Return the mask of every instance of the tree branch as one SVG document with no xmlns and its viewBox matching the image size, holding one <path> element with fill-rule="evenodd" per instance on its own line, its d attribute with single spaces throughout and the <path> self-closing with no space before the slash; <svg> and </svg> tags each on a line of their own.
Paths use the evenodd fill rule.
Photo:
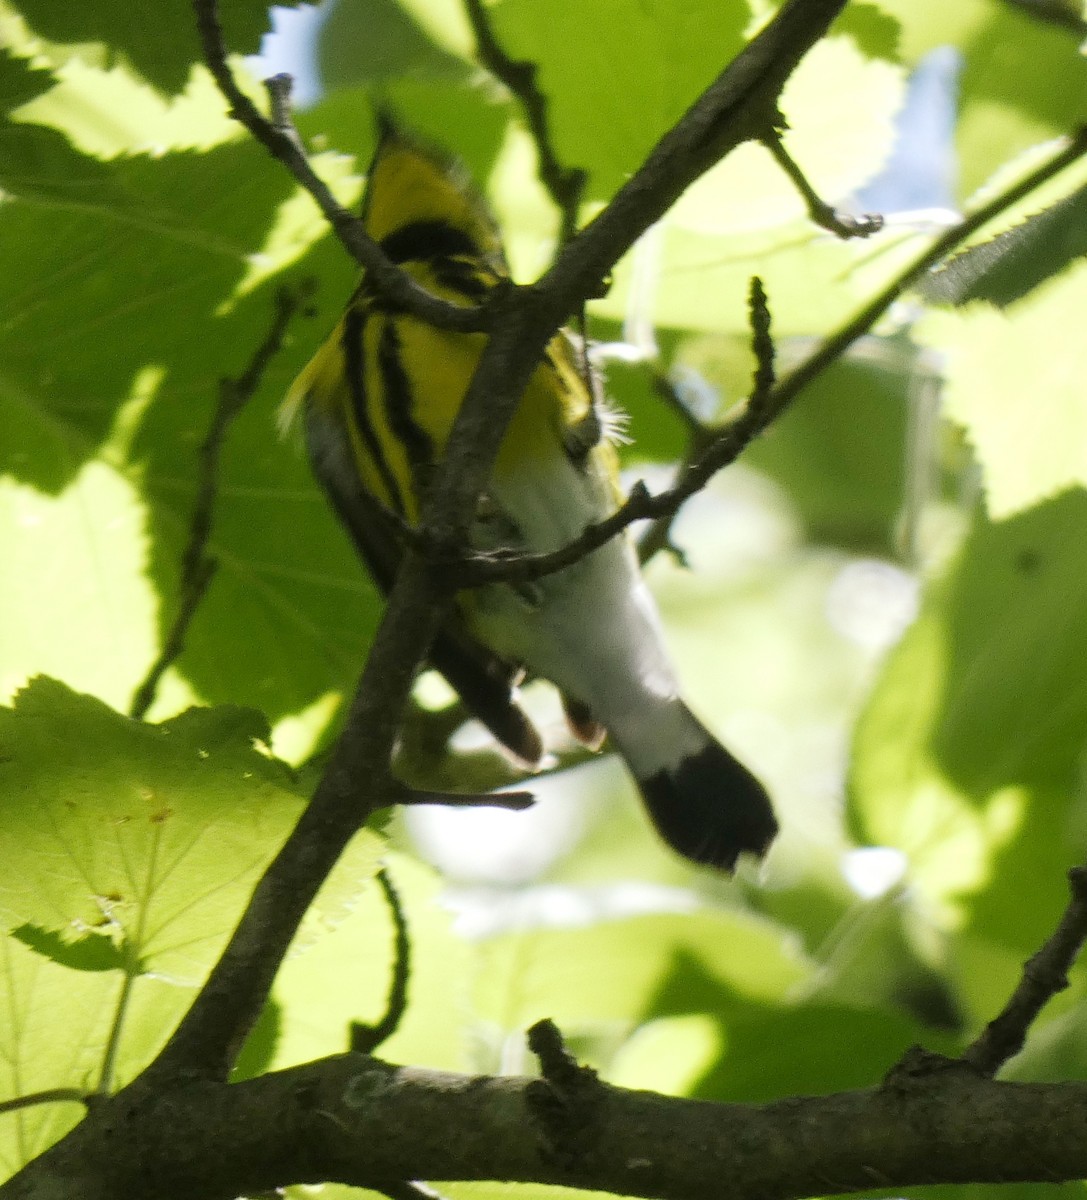
<svg viewBox="0 0 1087 1200">
<path fill-rule="evenodd" d="M 296 180 L 313 198 L 349 254 L 361 266 L 388 301 L 440 328 L 462 331 L 478 331 L 488 326 L 487 304 L 476 307 L 457 306 L 437 298 L 395 265 L 366 233 L 361 221 L 341 206 L 328 187 L 313 170 L 289 115 L 290 76 L 278 75 L 267 84 L 273 108 L 273 120 L 265 118 L 237 82 L 226 58 L 228 53 L 219 16 L 219 0 L 191 0 L 206 64 L 230 107 L 230 115 L 248 129 L 255 139 L 289 170 Z"/>
<path fill-rule="evenodd" d="M 785 149 L 780 130 L 776 129 L 761 140 L 780 167 L 806 202 L 810 219 L 817 225 L 843 239 L 867 237 L 883 229 L 883 217 L 874 213 L 855 216 L 838 211 L 819 196 L 795 161 Z"/>
<path fill-rule="evenodd" d="M 676 486 L 653 496 L 639 480 L 625 503 L 606 519 L 587 527 L 578 538 L 551 553 L 477 555 L 467 558 L 457 570 L 459 587 L 473 587 L 501 581 L 522 583 L 532 581 L 572 565 L 640 519 L 668 519 L 690 497 L 701 490 L 713 475 L 736 460 L 749 443 L 777 419 L 808 384 L 837 359 L 889 309 L 930 267 L 944 258 L 973 233 L 1087 153 L 1087 127 L 1083 128 L 1038 168 L 940 236 L 844 326 L 785 377 L 767 389 L 763 348 L 753 394 L 760 402 L 749 402 L 742 414 L 724 428 L 689 466 Z"/>
<path fill-rule="evenodd" d="M 382 867 L 376 875 L 376 880 L 382 891 L 393 923 L 394 939 L 393 967 L 385 1013 L 376 1024 L 370 1025 L 352 1021 L 349 1033 L 350 1050 L 369 1055 L 397 1031 L 406 1010 L 408 982 L 411 968 L 411 947 L 408 927 L 400 896 L 393 884 L 386 868 Z"/>
<path fill-rule="evenodd" d="M 465 8 L 477 42 L 477 54 L 481 63 L 506 86 L 519 102 L 537 150 L 540 177 L 562 215 L 561 242 L 568 242 L 576 231 L 579 208 L 587 177 L 583 168 L 564 168 L 556 153 L 548 119 L 548 98 L 537 85 L 538 68 L 534 62 L 512 59 L 505 51 L 495 34 L 482 0 L 465 0 Z"/>
<path fill-rule="evenodd" d="M 4 1101 L 0 1101 L 0 1114 L 5 1114 L 45 1104 L 75 1102 L 89 1107 L 98 1098 L 95 1093 L 90 1093 L 78 1088 L 58 1087 L 15 1097 Z"/>
<path fill-rule="evenodd" d="M 1087 939 L 1087 868 L 1075 867 L 1069 873 L 1071 899 L 1056 930 L 1041 948 L 1026 962 L 1020 982 L 1003 1010 L 961 1056 L 961 1060 L 983 1074 L 991 1076 L 1023 1048 L 1030 1026 L 1050 999 L 1069 985 L 1067 975 Z"/>
<path fill-rule="evenodd" d="M 665 1200 L 786 1200 L 814 1194 L 861 1192 L 939 1183 L 1073 1180 L 1087 1176 L 1087 1085 L 996 1082 L 961 1064 L 920 1076 L 897 1075 L 883 1086 L 822 1096 L 797 1097 L 762 1105 L 718 1104 L 633 1091 L 595 1081 L 592 1119 L 565 1152 L 555 1153 L 548 1121 L 535 1098 L 540 1079 L 476 1077 L 405 1067 L 347 1054 L 233 1085 L 204 1083 L 179 1086 L 154 1105 L 113 1105 L 86 1121 L 0 1189 L 2 1200 L 39 1200 L 43 1196 L 103 1200 L 139 1195 L 142 1200 L 222 1200 L 296 1182 L 330 1181 L 385 1190 L 392 1179 L 503 1180 L 550 1184 Z"/>
</svg>

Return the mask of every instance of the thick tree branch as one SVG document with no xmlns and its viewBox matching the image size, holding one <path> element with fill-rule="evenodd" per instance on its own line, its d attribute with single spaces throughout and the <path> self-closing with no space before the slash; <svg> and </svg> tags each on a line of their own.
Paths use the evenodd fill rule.
<svg viewBox="0 0 1087 1200">
<path fill-rule="evenodd" d="M 1008 1084 L 991 1080 L 962 1064 L 914 1078 L 900 1073 L 882 1087 L 750 1106 L 686 1100 L 595 1083 L 592 1119 L 565 1152 L 555 1153 L 550 1126 L 535 1098 L 540 1079 L 472 1077 L 401 1067 L 349 1054 L 234 1085 L 202 1083 L 180 1086 L 154 1103 L 113 1106 L 93 1116 L 0 1190 L 2 1200 L 113 1200 L 124 1195 L 149 1200 L 222 1200 L 295 1182 L 333 1181 L 383 1189 L 390 1180 L 496 1179 L 551 1184 L 666 1200 L 789 1200 L 818 1192 L 835 1194 L 938 1183 L 1072 1180 L 1087 1177 L 1087 1084 Z"/>
</svg>

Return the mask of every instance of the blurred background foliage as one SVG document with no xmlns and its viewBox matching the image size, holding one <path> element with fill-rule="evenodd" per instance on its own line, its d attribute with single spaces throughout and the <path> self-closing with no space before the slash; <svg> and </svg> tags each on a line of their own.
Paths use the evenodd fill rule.
<svg viewBox="0 0 1087 1200">
<path fill-rule="evenodd" d="M 391 921 L 371 875 L 383 851 L 402 897 L 414 944 L 408 1014 L 383 1052 L 398 1060 L 473 1071 L 531 1070 L 523 1032 L 538 1017 L 555 1017 L 579 1054 L 619 1083 L 708 1098 L 750 1101 L 875 1083 L 912 1041 L 951 1052 L 991 1017 L 1063 906 L 1066 869 L 1084 858 L 1087 705 L 1087 361 L 1086 169 L 1081 162 L 990 226 L 805 391 L 792 410 L 685 510 L 648 572 L 692 706 L 770 785 L 785 828 L 766 865 L 729 880 L 694 871 L 660 847 L 615 762 L 573 760 L 547 687 L 527 689 L 558 754 L 531 813 L 416 811 L 362 837 L 289 959 L 238 1070 L 247 1074 L 343 1048 L 348 1022 L 380 1017 L 391 967 Z M 350 295 L 355 271 L 307 198 L 225 115 L 182 4 L 142 14 L 108 0 L 0 0 L 0 701 L 0 766 L 7 774 L 0 897 L 4 915 L 1 1086 L 5 1094 L 129 1079 L 168 1033 L 298 806 L 381 614 L 378 598 L 311 480 L 300 445 L 276 436 L 275 407 Z M 744 147 L 693 187 L 630 254 L 588 316 L 613 399 L 631 415 L 625 470 L 661 487 L 690 448 L 690 419 L 714 423 L 747 395 L 752 368 L 745 298 L 752 273 L 766 281 L 782 369 L 840 324 L 970 204 L 1027 171 L 1085 116 L 1084 10 L 1076 4 L 876 0 L 851 4 L 784 93 L 789 148 L 826 199 L 888 215 L 878 237 L 844 244 L 811 225 L 797 196 L 760 147 Z M 339 0 L 285 26 L 291 60 L 311 73 L 297 121 L 318 169 L 346 204 L 359 198 L 379 104 L 465 160 L 501 218 L 519 279 L 545 268 L 558 230 L 516 102 L 476 66 L 460 0 Z M 487 11 L 508 53 L 537 63 L 561 160 L 587 170 L 586 221 L 774 8 L 767 0 L 492 0 Z M 144 729 L 123 717 L 174 616 L 201 445 L 223 377 L 238 376 L 269 328 L 277 288 L 318 285 L 227 441 L 210 549 L 220 566 Z M 425 676 L 401 768 L 465 787 L 511 778 L 509 767 L 470 726 L 434 748 L 448 694 Z M 1020 1078 L 1087 1077 L 1079 970 L 1011 1070 Z M 74 1122 L 79 1108 L 59 1104 L 3 1118 L 0 1157 L 13 1170 Z M 259 2 L 223 3 L 231 49 L 254 55 L 271 20 Z M 185 904 L 204 897 L 216 914 L 187 933 Z M 484 1200 L 496 1187 L 459 1185 L 456 1196 Z M 67 864 L 32 888 L 36 862 Z"/>
</svg>

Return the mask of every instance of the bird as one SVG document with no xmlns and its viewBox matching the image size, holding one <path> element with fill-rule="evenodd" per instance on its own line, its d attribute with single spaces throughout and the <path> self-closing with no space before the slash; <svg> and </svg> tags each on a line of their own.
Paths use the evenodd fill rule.
<svg viewBox="0 0 1087 1200">
<path fill-rule="evenodd" d="M 529 770 L 544 756 L 543 739 L 518 702 L 517 688 L 527 673 L 556 685 L 573 735 L 594 750 L 607 738 L 631 772 L 652 823 L 668 846 L 693 863 L 732 873 L 741 854 L 764 855 L 779 828 L 764 785 L 714 737 L 683 700 L 658 613 L 626 531 L 558 572 L 524 583 L 499 581 L 461 592 L 429 652 L 429 664 L 444 676 L 466 707 Z M 486 334 L 440 329 L 388 299 L 364 272 L 340 322 L 292 384 L 281 409 L 281 423 L 302 425 L 312 468 L 376 584 L 388 594 L 404 550 L 397 525 L 416 523 L 463 397 L 485 346 Z M 597 391 L 570 334 L 560 330 L 547 345 L 509 424 L 469 530 L 470 549 L 481 553 L 546 552 L 560 549 L 622 504 L 615 444 L 622 423 Z M 408 134 L 386 116 L 369 170 L 361 209 L 363 229 L 391 260 L 428 292 L 457 306 L 476 306 L 510 280 L 500 230 L 485 201 L 456 159 Z"/>
</svg>

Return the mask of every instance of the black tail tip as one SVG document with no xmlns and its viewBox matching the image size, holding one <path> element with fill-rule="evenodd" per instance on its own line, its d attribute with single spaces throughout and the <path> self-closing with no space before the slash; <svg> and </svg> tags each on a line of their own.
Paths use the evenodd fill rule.
<svg viewBox="0 0 1087 1200">
<path fill-rule="evenodd" d="M 638 782 L 651 817 L 662 838 L 681 855 L 697 863 L 732 873 L 741 853 L 764 856 L 779 828 L 766 790 L 758 780 L 720 744 L 712 741 L 701 751 L 683 760 L 675 769 L 661 771 Z"/>
</svg>

